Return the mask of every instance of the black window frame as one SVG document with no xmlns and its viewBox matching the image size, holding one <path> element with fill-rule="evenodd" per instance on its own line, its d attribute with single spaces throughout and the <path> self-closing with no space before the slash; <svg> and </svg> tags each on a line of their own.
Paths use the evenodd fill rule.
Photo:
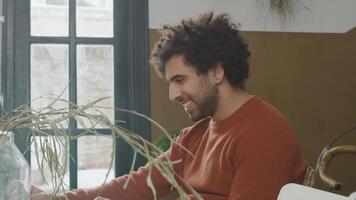
<svg viewBox="0 0 356 200">
<path fill-rule="evenodd" d="M 60 43 L 69 45 L 69 76 L 70 80 L 69 91 L 69 101 L 76 103 L 76 78 L 76 70 L 75 72 L 76 58 L 75 53 L 77 44 L 112 44 L 114 48 L 114 89 L 115 107 L 133 110 L 146 115 L 150 115 L 150 89 L 148 59 L 148 0 L 113 0 L 114 6 L 114 18 L 113 38 L 101 38 L 75 37 L 75 10 L 76 0 L 69 0 L 69 37 L 36 37 L 30 36 L 30 1 L 16 0 L 4 0 L 4 10 L 5 22 L 2 32 L 3 38 L 1 69 L 1 91 L 4 98 L 4 108 L 8 111 L 16 108 L 21 105 L 30 103 L 30 43 Z M 133 151 L 130 146 L 120 139 L 117 139 L 116 143 L 115 172 L 115 177 L 120 176 L 129 172 L 133 156 Z M 115 112 L 115 121 L 124 120 L 126 123 L 124 127 L 139 134 L 145 139 L 150 140 L 150 123 L 143 119 L 127 113 Z M 30 153 L 25 151 L 29 143 L 28 138 L 29 131 L 25 129 L 15 131 L 21 134 L 15 134 L 15 142 L 20 150 L 24 153 L 26 159 L 30 162 Z M 77 188 L 77 163 L 71 159 L 70 164 L 70 188 Z M 70 151 L 73 158 L 77 159 L 77 139 L 70 141 Z M 136 168 L 146 163 L 146 161 L 141 155 L 136 162 Z M 79 132 L 73 119 L 70 123 L 71 132 Z"/>
</svg>

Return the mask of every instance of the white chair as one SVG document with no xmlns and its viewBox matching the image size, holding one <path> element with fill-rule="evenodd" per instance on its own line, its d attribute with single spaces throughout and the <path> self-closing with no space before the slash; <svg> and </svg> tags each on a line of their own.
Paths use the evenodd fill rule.
<svg viewBox="0 0 356 200">
<path fill-rule="evenodd" d="M 336 194 L 320 190 L 314 188 L 296 184 L 291 183 L 284 186 L 283 186 L 278 196 L 277 200 L 355 200 L 355 197 L 349 197 L 343 196 Z"/>
</svg>

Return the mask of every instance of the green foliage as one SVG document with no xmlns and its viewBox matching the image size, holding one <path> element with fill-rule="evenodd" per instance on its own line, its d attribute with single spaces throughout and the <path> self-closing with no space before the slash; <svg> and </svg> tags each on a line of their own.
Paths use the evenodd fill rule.
<svg viewBox="0 0 356 200">
<path fill-rule="evenodd" d="M 271 12 L 276 14 L 282 18 L 293 18 L 295 14 L 295 12 L 297 5 L 307 10 L 310 10 L 299 0 L 267 0 L 269 1 L 263 0 L 256 0 L 256 3 L 259 5 L 266 6 Z"/>
<path fill-rule="evenodd" d="M 154 143 L 157 147 L 163 151 L 167 151 L 170 148 L 171 144 L 171 139 L 169 138 L 164 134 L 161 134 L 154 142 Z M 174 139 L 178 136 L 181 131 L 181 129 L 175 129 L 168 133 L 171 137 L 173 139 Z"/>
<path fill-rule="evenodd" d="M 164 152 L 155 145 L 141 137 L 137 134 L 118 125 L 119 123 L 111 122 L 108 117 L 103 114 L 103 110 L 108 109 L 113 109 L 117 112 L 125 112 L 143 118 L 159 128 L 169 142 L 174 142 L 170 134 L 160 125 L 149 117 L 131 110 L 115 108 L 102 107 L 97 105 L 97 103 L 107 98 L 102 98 L 84 105 L 75 105 L 66 100 L 55 98 L 46 98 L 53 101 L 46 106 L 39 109 L 32 108 L 28 105 L 23 105 L 16 109 L 3 115 L 0 119 L 0 131 L 13 131 L 17 129 L 24 128 L 29 130 L 33 136 L 45 136 L 38 142 L 31 140 L 34 144 L 40 170 L 43 170 L 47 164 L 52 176 L 50 181 L 54 183 L 53 194 L 54 197 L 58 192 L 68 189 L 64 184 L 64 174 L 68 161 L 60 159 L 61 155 L 66 148 L 67 144 L 70 139 L 77 138 L 84 135 L 102 135 L 94 128 L 98 125 L 111 130 L 112 136 L 114 138 L 120 138 L 132 147 L 135 155 L 131 166 L 135 165 L 135 160 L 137 153 L 143 156 L 148 160 L 149 176 L 147 179 L 147 184 L 151 189 L 154 195 L 156 191 L 150 176 L 153 168 L 160 172 L 178 193 L 181 199 L 189 199 L 187 192 L 183 189 L 175 178 L 176 177 L 173 168 L 174 161 L 158 159 L 156 158 Z M 75 119 L 83 127 L 83 131 L 78 135 L 74 135 L 68 132 L 65 127 L 68 127 L 69 119 Z M 190 191 L 197 199 L 202 200 L 199 194 L 191 187 L 187 185 Z M 115 156 L 113 151 L 108 171 L 106 177 L 107 178 Z M 127 180 L 125 186 L 127 186 L 132 174 L 133 167 L 132 167 Z M 175 143 L 189 153 L 191 153 L 178 143 Z M 58 105 L 69 105 L 66 107 L 58 107 Z M 115 148 L 116 144 L 114 139 L 113 148 Z M 42 176 L 46 182 L 46 179 L 42 172 Z M 84 120 L 90 123 L 83 123 Z M 50 129 L 51 133 L 46 132 Z M 42 153 L 42 157 L 38 156 Z M 154 199 L 158 199 L 155 195 Z"/>
<path fill-rule="evenodd" d="M 293 6 L 295 0 L 270 0 L 269 3 L 270 10 L 277 13 L 282 16 L 289 16 L 293 15 L 294 11 Z"/>
</svg>

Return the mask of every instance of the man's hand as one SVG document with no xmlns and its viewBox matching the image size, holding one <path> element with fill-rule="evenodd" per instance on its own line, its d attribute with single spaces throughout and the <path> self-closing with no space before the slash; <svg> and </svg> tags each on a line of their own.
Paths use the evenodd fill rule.
<svg viewBox="0 0 356 200">
<path fill-rule="evenodd" d="M 44 191 L 37 187 L 33 185 L 31 185 L 31 195 L 34 194 L 40 193 L 44 193 Z"/>
<path fill-rule="evenodd" d="M 30 199 L 33 200 L 48 200 L 50 196 L 50 195 L 46 193 L 42 190 L 32 185 L 31 188 L 31 192 Z"/>
</svg>

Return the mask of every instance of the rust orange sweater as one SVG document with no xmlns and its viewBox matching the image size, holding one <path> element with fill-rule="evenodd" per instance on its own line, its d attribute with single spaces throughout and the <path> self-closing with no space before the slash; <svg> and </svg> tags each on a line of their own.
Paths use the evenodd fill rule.
<svg viewBox="0 0 356 200">
<path fill-rule="evenodd" d="M 171 160 L 183 160 L 175 166 L 175 171 L 207 200 L 275 200 L 281 187 L 285 184 L 291 182 L 302 183 L 307 165 L 303 158 L 296 139 L 291 128 L 284 117 L 272 107 L 257 97 L 253 97 L 229 117 L 219 122 L 214 122 L 209 118 L 201 120 L 193 126 L 183 130 L 177 140 L 181 144 L 194 154 L 194 158 L 176 145 L 172 146 L 168 154 Z M 139 200 L 152 199 L 152 191 L 146 186 L 147 167 L 141 167 L 133 176 L 127 189 L 122 188 L 127 176 L 117 178 L 107 183 L 102 189 L 100 195 L 114 200 L 119 199 Z M 68 193 L 70 199 L 94 199 L 100 188 L 84 189 L 79 189 Z M 154 170 L 152 178 L 160 197 L 170 191 L 170 185 Z"/>
</svg>

